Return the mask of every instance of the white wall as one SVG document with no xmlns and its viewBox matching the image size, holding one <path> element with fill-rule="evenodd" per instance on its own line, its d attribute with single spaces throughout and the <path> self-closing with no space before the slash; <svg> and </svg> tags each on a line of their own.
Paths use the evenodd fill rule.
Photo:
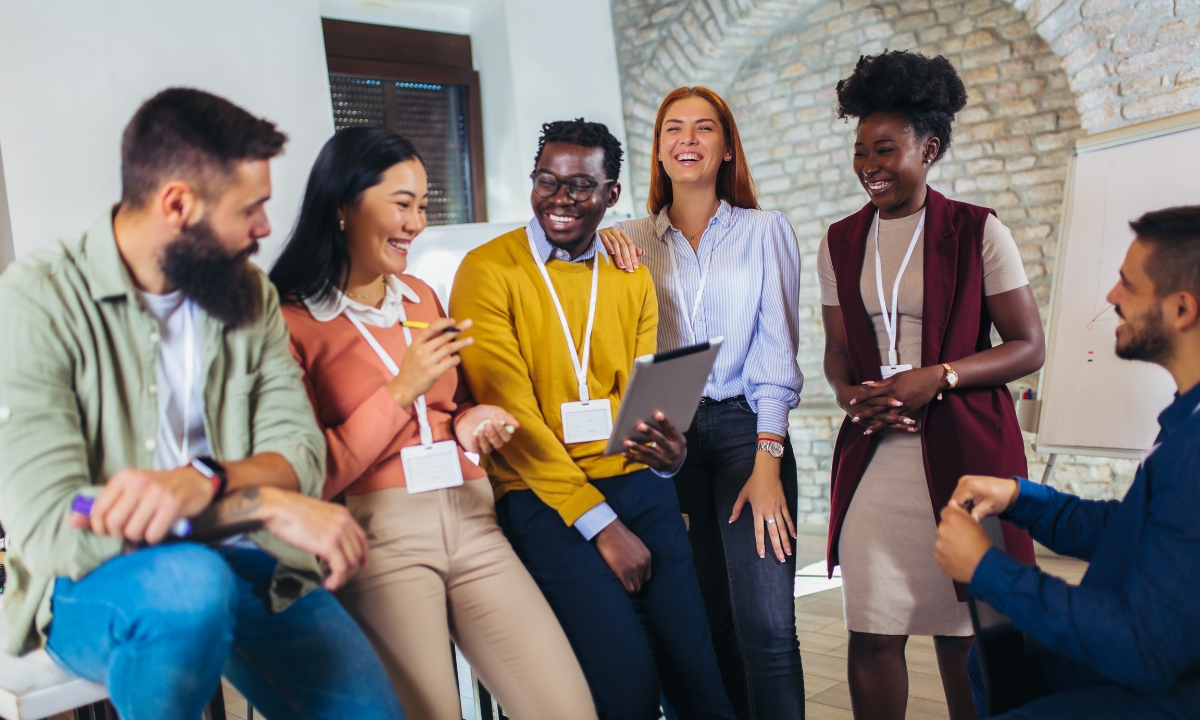
<svg viewBox="0 0 1200 720">
<path fill-rule="evenodd" d="M 496 222 L 524 222 L 531 216 L 529 179 L 542 122 L 580 117 L 604 123 L 624 145 L 625 131 L 609 0 L 445 0 L 435 3 L 412 0 L 319 0 L 323 17 L 470 35 L 476 70 L 480 72 L 489 221 Z M 629 216 L 633 209 L 631 195 L 624 196 L 615 211 Z M 580 58 L 583 71 L 567 58 Z"/>
<path fill-rule="evenodd" d="M 523 223 L 530 217 L 529 178 L 542 122 L 580 117 L 605 123 L 623 144 L 625 135 L 609 1 L 513 0 L 209 0 L 200 4 L 175 0 L 0 0 L 0 147 L 4 148 L 0 196 L 6 187 L 14 253 L 18 258 L 57 238 L 77 235 L 119 198 L 119 144 L 121 131 L 139 104 L 165 86 L 188 85 L 215 92 L 276 123 L 291 136 L 286 154 L 273 164 L 274 198 L 268 206 L 274 228 L 257 260 L 265 266 L 273 261 L 295 218 L 310 165 L 333 128 L 320 17 L 326 17 L 471 35 L 482 90 L 489 221 Z M 626 191 L 616 212 L 633 214 L 628 179 L 621 175 Z M 4 202 L 0 197 L 0 260 L 4 249 Z M 583 71 L 567 58 L 580 58 Z"/>
<path fill-rule="evenodd" d="M 274 198 L 267 206 L 274 229 L 257 261 L 266 264 L 273 260 L 294 219 L 309 168 L 333 127 L 320 16 L 316 0 L 207 0 L 202 4 L 165 0 L 58 0 L 54 3 L 0 0 L 0 140 L 15 254 L 19 258 L 56 238 L 78 235 L 119 198 L 119 145 L 121 132 L 140 103 L 164 87 L 186 85 L 212 91 L 277 124 L 291 137 L 285 155 L 273 163 Z"/>
</svg>

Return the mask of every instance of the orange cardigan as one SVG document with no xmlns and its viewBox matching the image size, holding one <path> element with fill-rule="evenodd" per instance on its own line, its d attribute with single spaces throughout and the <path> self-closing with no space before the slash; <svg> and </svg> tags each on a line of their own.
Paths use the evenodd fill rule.
<svg viewBox="0 0 1200 720">
<path fill-rule="evenodd" d="M 350 320 L 343 315 L 325 323 L 315 319 L 304 304 L 286 304 L 281 308 L 291 334 L 290 348 L 304 371 L 305 384 L 328 445 L 326 480 L 322 496 L 327 500 L 342 494 L 357 494 L 406 485 L 399 450 L 420 444 L 419 429 L 415 408 L 401 409 L 385 387 L 393 377 Z M 435 441 L 454 440 L 455 417 L 473 405 L 457 369 L 444 374 L 426 394 L 427 412 Z M 404 309 L 409 320 L 431 321 L 446 315 L 430 286 L 407 274 L 400 278 L 421 297 L 419 304 L 403 299 Z M 385 328 L 365 325 L 399 366 L 407 349 L 401 326 Z M 460 446 L 459 451 L 464 480 L 485 478 L 485 471 L 467 458 Z"/>
</svg>

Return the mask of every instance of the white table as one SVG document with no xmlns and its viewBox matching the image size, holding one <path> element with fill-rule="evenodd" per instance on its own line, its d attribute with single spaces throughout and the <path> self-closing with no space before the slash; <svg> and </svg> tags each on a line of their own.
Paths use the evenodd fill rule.
<svg viewBox="0 0 1200 720">
<path fill-rule="evenodd" d="M 0 718 L 11 720 L 39 719 L 66 712 L 108 698 L 104 686 L 81 679 L 62 669 L 42 649 L 17 659 L 0 650 Z M 7 645 L 8 631 L 3 608 L 0 602 L 0 648 Z"/>
</svg>

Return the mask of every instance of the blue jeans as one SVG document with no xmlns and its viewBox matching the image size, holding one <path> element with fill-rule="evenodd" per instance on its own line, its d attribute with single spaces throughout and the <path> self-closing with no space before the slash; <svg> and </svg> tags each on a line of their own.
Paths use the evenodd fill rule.
<svg viewBox="0 0 1200 720">
<path fill-rule="evenodd" d="M 757 418 L 744 399 L 732 399 L 723 403 L 701 405 L 691 427 L 685 434 L 688 444 L 688 458 L 674 480 L 681 510 L 689 516 L 693 559 L 724 684 L 740 720 L 803 719 L 805 710 L 803 674 L 795 621 L 794 587 L 797 562 L 792 554 L 782 563 L 777 560 L 768 534 L 765 559 L 757 555 L 752 508 L 747 504 L 735 524 L 728 523 L 736 499 L 753 471 L 756 456 Z M 793 520 L 797 512 L 797 486 L 796 463 L 790 442 L 786 441 L 780 469 L 784 495 Z"/>
<path fill-rule="evenodd" d="M 589 685 L 601 720 L 653 720 L 659 717 L 660 689 L 681 718 L 733 720 L 734 715 L 723 688 L 693 568 L 686 534 L 671 481 L 646 471 L 592 481 L 624 524 L 647 546 L 652 558 L 652 578 L 631 598 L 595 547 L 530 490 L 511 491 L 497 502 L 498 522 L 554 610 L 579 661 Z"/>
<path fill-rule="evenodd" d="M 122 720 L 196 720 L 216 690 L 223 674 L 258 709 L 272 720 L 311 718 L 401 719 L 405 717 L 384 668 L 364 634 L 328 591 L 315 589 L 280 613 L 271 613 L 267 591 L 277 561 L 256 548 L 214 548 L 184 543 L 145 549 L 114 558 L 76 582 L 64 577 L 56 579 L 48 651 L 58 664 L 77 675 L 105 685 Z"/>
</svg>

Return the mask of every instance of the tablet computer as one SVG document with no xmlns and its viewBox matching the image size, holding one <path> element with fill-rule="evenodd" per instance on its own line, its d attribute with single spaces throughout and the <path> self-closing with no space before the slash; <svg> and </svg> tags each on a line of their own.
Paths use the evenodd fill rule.
<svg viewBox="0 0 1200 720">
<path fill-rule="evenodd" d="M 718 337 L 709 341 L 653 355 L 647 355 L 635 359 L 629 381 L 626 386 L 614 426 L 605 450 L 606 456 L 623 452 L 626 438 L 643 443 L 647 438 L 636 429 L 637 424 L 651 421 L 657 412 L 663 412 L 671 423 L 683 433 L 690 426 L 696 412 L 705 385 L 714 365 L 723 337 Z"/>
</svg>

